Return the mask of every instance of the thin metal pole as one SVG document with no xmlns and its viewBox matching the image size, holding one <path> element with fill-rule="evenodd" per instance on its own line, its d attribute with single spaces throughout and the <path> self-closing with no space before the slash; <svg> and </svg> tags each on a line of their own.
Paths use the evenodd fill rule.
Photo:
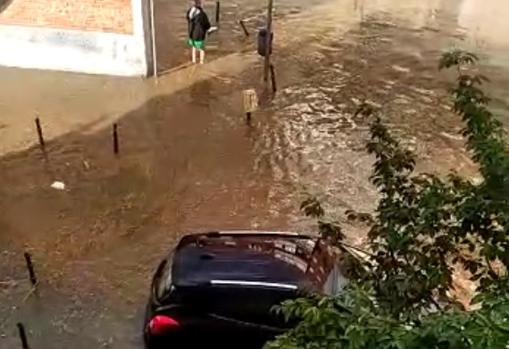
<svg viewBox="0 0 509 349">
<path fill-rule="evenodd" d="M 28 343 L 24 326 L 22 323 L 17 323 L 18 330 L 23 349 L 29 349 L 29 347 Z"/>
<path fill-rule="evenodd" d="M 272 20 L 273 4 L 273 0 L 268 0 L 267 18 L 266 37 L 265 57 L 264 74 L 264 81 L 266 82 L 268 81 L 270 66 L 271 45 L 272 41 Z"/>
<path fill-rule="evenodd" d="M 243 20 L 240 20 L 239 23 L 241 26 L 243 30 L 246 37 L 249 37 L 250 35 L 248 30 L 247 29 Z"/>
<path fill-rule="evenodd" d="M 216 1 L 216 19 L 215 17 L 216 22 L 216 26 L 219 26 L 220 18 L 220 1 Z"/>
<path fill-rule="evenodd" d="M 29 278 L 33 286 L 36 286 L 37 284 L 37 279 L 35 273 L 31 256 L 29 253 L 25 252 L 24 255 L 25 260 L 27 265 L 27 267 L 29 274 Z"/>
<path fill-rule="evenodd" d="M 275 69 L 273 64 L 270 64 L 270 68 L 271 78 L 273 93 L 276 93 L 277 91 L 277 84 L 276 80 Z"/>
<path fill-rule="evenodd" d="M 118 155 L 119 151 L 119 147 L 118 132 L 118 126 L 115 122 L 113 125 L 113 146 L 114 154 L 117 155 Z"/>
<path fill-rule="evenodd" d="M 158 74 L 157 55 L 156 41 L 155 22 L 155 15 L 154 4 L 154 0 L 149 0 L 150 10 L 151 33 L 152 49 L 153 71 L 153 73 L 156 79 L 158 78 Z"/>
<path fill-rule="evenodd" d="M 36 117 L 35 121 L 38 137 L 39 142 L 40 146 L 43 151 L 45 150 L 45 143 L 42 129 L 39 117 Z"/>
</svg>

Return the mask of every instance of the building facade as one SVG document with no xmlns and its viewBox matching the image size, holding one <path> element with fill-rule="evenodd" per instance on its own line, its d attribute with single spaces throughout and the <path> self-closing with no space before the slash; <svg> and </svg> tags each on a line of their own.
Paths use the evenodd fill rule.
<svg viewBox="0 0 509 349">
<path fill-rule="evenodd" d="M 125 76 L 148 76 L 151 72 L 151 45 L 149 0 L 0 0 L 0 65 L 15 67 Z"/>
</svg>

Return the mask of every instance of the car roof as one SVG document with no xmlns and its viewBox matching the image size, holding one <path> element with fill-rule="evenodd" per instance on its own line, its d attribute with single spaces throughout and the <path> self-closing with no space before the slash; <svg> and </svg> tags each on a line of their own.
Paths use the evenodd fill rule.
<svg viewBox="0 0 509 349">
<path fill-rule="evenodd" d="M 229 285 L 239 287 L 263 287 L 293 289 L 311 289 L 321 288 L 324 281 L 324 275 L 317 274 L 327 274 L 330 269 L 330 260 L 321 264 L 322 259 L 317 258 L 317 245 L 323 246 L 319 238 L 314 235 L 280 232 L 238 231 L 227 231 L 188 235 L 182 238 L 176 249 L 173 259 L 172 276 L 175 287 L 213 285 Z"/>
</svg>

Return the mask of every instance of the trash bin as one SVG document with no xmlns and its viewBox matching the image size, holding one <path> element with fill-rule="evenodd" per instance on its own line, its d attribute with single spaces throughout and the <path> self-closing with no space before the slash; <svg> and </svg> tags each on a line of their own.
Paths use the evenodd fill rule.
<svg viewBox="0 0 509 349">
<path fill-rule="evenodd" d="M 258 33 L 258 54 L 264 57 L 266 52 L 266 46 L 267 40 L 266 38 L 267 34 L 267 30 L 265 29 L 260 29 Z M 272 49 L 273 33 L 271 33 L 271 37 L 269 50 L 269 54 L 272 54 Z"/>
</svg>

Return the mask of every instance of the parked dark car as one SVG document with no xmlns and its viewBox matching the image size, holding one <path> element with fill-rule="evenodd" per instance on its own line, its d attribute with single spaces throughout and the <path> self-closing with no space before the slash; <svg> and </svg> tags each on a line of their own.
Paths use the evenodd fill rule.
<svg viewBox="0 0 509 349">
<path fill-rule="evenodd" d="M 214 232 L 205 234 L 189 235 L 182 238 L 174 252 L 166 257 L 158 267 L 152 282 L 150 298 L 147 307 L 144 329 L 145 348 L 196 348 L 200 347 L 215 348 L 261 348 L 265 342 L 289 328 L 293 324 L 284 322 L 284 318 L 273 309 L 283 301 L 308 293 L 337 294 L 344 286 L 346 281 L 341 272 L 337 257 L 331 247 L 317 237 L 292 233 L 262 232 Z"/>
</svg>

